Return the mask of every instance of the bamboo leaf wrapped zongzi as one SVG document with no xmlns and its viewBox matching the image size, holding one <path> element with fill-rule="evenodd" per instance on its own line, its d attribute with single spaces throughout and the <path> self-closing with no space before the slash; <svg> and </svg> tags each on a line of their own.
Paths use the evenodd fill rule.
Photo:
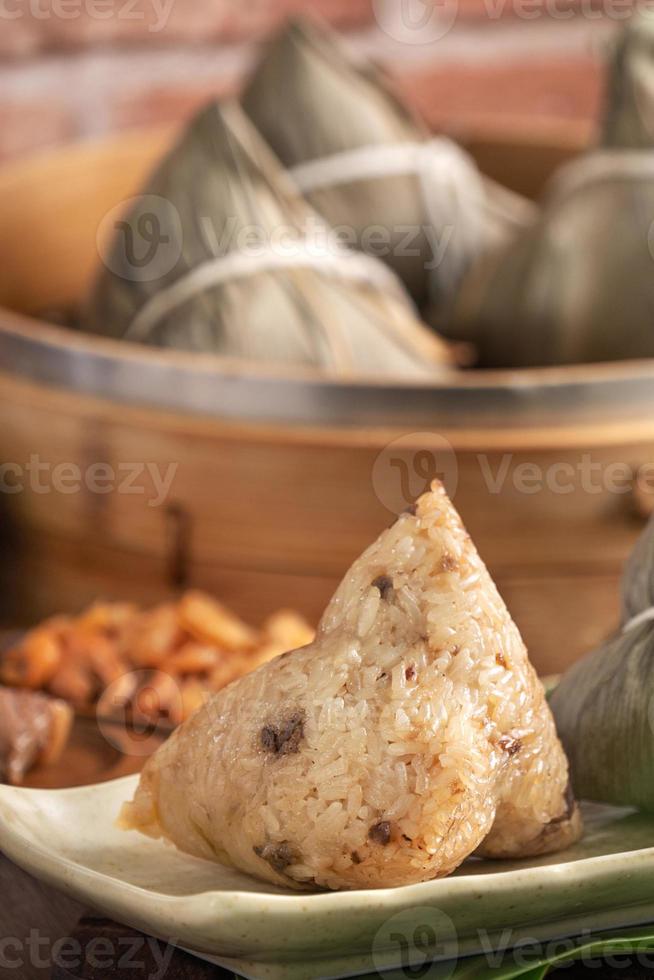
<svg viewBox="0 0 654 980">
<path fill-rule="evenodd" d="M 574 665 L 562 678 L 550 699 L 558 730 L 570 761 L 573 787 L 579 797 L 622 805 L 634 805 L 647 810 L 654 810 L 654 519 L 652 517 L 624 570 L 622 592 L 622 622 L 619 631 L 598 649 Z"/>
<path fill-rule="evenodd" d="M 383 73 L 371 65 L 356 62 L 331 30 L 314 20 L 291 21 L 268 46 L 242 97 L 244 108 L 312 205 L 355 246 L 386 261 L 400 276 L 418 305 L 435 325 L 441 322 L 462 276 L 474 257 L 516 233 L 533 216 L 530 203 L 482 176 L 469 156 L 446 138 L 430 139 L 428 131 L 397 98 Z"/>
<path fill-rule="evenodd" d="M 452 360 L 447 345 L 421 324 L 402 285 L 382 263 L 346 249 L 319 216 L 308 207 L 237 104 L 210 105 L 199 113 L 118 222 L 88 306 L 86 323 L 93 332 L 143 343 L 257 361 L 317 368 L 334 376 L 369 375 L 427 378 Z"/>
<path fill-rule="evenodd" d="M 540 218 L 500 252 L 477 264 L 463 281 L 448 336 L 475 344 L 480 367 L 524 367 L 610 361 L 654 356 L 654 98 L 654 15 L 646 10 L 635 14 L 616 45 L 608 86 L 609 90 L 600 146 L 560 169 L 548 186 Z"/>
</svg>

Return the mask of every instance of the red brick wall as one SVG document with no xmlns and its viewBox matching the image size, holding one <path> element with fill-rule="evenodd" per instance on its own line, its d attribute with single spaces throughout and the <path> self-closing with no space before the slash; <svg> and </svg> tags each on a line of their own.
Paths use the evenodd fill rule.
<svg viewBox="0 0 654 980">
<path fill-rule="evenodd" d="M 425 12 L 423 0 L 89 0 L 0 0 L 0 159 L 78 137 L 98 135 L 115 129 L 184 119 L 205 97 L 235 90 L 256 53 L 256 43 L 288 13 L 304 9 L 316 10 L 349 35 L 354 47 L 390 64 L 409 98 L 436 126 L 454 130 L 471 125 L 532 126 L 539 118 L 575 120 L 587 128 L 598 111 L 601 89 L 601 51 L 623 13 L 615 0 L 563 0 L 434 0 L 434 18 L 426 17 L 422 30 L 409 26 L 400 37 L 396 13 L 403 3 L 411 16 Z"/>
</svg>

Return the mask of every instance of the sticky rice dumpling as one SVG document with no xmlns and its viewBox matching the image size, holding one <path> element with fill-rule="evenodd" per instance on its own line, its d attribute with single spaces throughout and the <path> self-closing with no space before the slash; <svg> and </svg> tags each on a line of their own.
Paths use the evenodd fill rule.
<svg viewBox="0 0 654 980">
<path fill-rule="evenodd" d="M 530 664 L 521 637 L 442 486 L 437 482 L 354 562 L 325 611 L 314 643 L 279 657 L 223 690 L 172 735 L 145 767 L 133 801 L 123 808 L 124 826 L 170 840 L 190 854 L 227 863 L 266 881 L 291 887 L 321 886 L 339 888 L 397 886 L 449 874 L 472 852 L 491 857 L 522 857 L 563 849 L 580 835 L 580 818 L 568 786 L 568 768 L 541 685 Z"/>
<path fill-rule="evenodd" d="M 634 15 L 616 42 L 609 70 L 605 110 L 602 125 L 602 145 L 607 148 L 651 150 L 654 146 L 654 17 L 650 10 L 643 9 Z"/>
<path fill-rule="evenodd" d="M 620 628 L 602 646 L 574 665 L 563 677 L 551 697 L 551 703 L 561 737 L 569 755 L 574 789 L 586 798 L 621 805 L 632 805 L 654 812 L 654 518 L 651 518 L 625 568 L 622 585 L 622 614 Z"/>
<path fill-rule="evenodd" d="M 243 107 L 312 205 L 353 244 L 385 261 L 400 275 L 420 309 L 438 325 L 471 259 L 516 232 L 532 215 L 532 205 L 481 175 L 470 157 L 446 138 L 431 139 L 426 128 L 397 97 L 384 73 L 369 63 L 357 62 L 334 33 L 317 20 L 291 20 L 265 49 L 260 62 L 246 86 L 242 99 Z"/>
<path fill-rule="evenodd" d="M 651 226 L 654 218 L 654 16 L 645 10 L 632 19 L 617 44 L 609 77 L 607 102 L 600 145 L 558 171 L 548 187 L 540 219 L 496 255 L 477 265 L 463 282 L 448 335 L 476 345 L 480 367 L 518 367 L 611 361 L 654 356 L 654 233 Z"/>
<path fill-rule="evenodd" d="M 427 378 L 450 360 L 449 347 L 420 323 L 402 286 L 381 263 L 347 251 L 291 185 L 271 153 L 237 105 L 209 105 L 198 114 L 118 222 L 87 307 L 86 325 L 94 332 L 131 341 L 260 362 L 315 368 L 334 376 L 371 375 Z"/>
</svg>

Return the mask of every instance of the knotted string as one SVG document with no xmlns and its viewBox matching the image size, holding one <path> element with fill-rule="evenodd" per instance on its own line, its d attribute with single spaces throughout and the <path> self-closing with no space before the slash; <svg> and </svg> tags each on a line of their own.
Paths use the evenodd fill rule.
<svg viewBox="0 0 654 980">
<path fill-rule="evenodd" d="M 445 293 L 451 292 L 483 236 L 481 210 L 485 195 L 481 177 L 470 157 L 450 139 L 438 137 L 425 142 L 372 145 L 335 154 L 299 165 L 288 172 L 302 193 L 365 179 L 413 174 L 418 177 L 427 223 L 436 228 L 452 228 L 437 269 Z M 302 268 L 311 268 L 342 281 L 359 282 L 394 294 L 405 302 L 409 300 L 397 276 L 379 259 L 332 244 L 317 249 L 299 241 L 291 253 L 278 252 L 269 247 L 256 253 L 237 251 L 205 261 L 147 300 L 126 331 L 125 338 L 136 341 L 145 340 L 159 322 L 195 296 L 231 280 L 247 277 L 262 271 Z"/>
<path fill-rule="evenodd" d="M 446 137 L 437 137 L 427 141 L 370 145 L 338 153 L 301 164 L 289 170 L 289 175 L 304 194 L 357 181 L 414 174 L 418 179 L 427 225 L 437 229 L 452 228 L 438 267 L 444 292 L 451 292 L 472 255 L 476 252 L 483 237 L 483 223 L 482 210 L 486 195 L 480 174 L 471 157 Z"/>
<path fill-rule="evenodd" d="M 312 268 L 321 273 L 342 281 L 357 282 L 394 294 L 399 301 L 411 304 L 403 286 L 393 272 L 380 261 L 361 253 L 348 251 L 336 242 L 310 246 L 306 242 L 298 241 L 289 252 L 275 250 L 270 244 L 258 252 L 236 251 L 209 259 L 195 267 L 168 287 L 150 297 L 133 319 L 124 336 L 131 341 L 144 341 L 160 322 L 181 306 L 198 295 L 227 282 L 248 277 L 261 272 L 287 269 Z"/>
</svg>

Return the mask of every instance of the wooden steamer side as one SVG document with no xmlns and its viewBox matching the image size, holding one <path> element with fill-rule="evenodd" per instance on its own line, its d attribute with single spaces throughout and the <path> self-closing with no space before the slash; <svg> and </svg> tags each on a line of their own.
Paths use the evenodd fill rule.
<svg viewBox="0 0 654 980">
<path fill-rule="evenodd" d="M 537 669 L 556 673 L 608 633 L 617 622 L 620 571 L 649 510 L 651 496 L 646 482 L 634 489 L 632 475 L 654 462 L 654 366 L 648 364 L 469 374 L 450 384 L 451 408 L 427 410 L 424 391 L 420 410 L 392 420 L 390 409 L 361 409 L 375 401 L 365 387 L 352 395 L 353 427 L 343 416 L 343 393 L 315 387 L 315 378 L 297 378 L 287 386 L 311 411 L 265 422 L 194 409 L 193 396 L 211 388 L 211 364 L 180 355 L 186 374 L 187 407 L 147 405 L 147 377 L 152 364 L 166 376 L 177 355 L 117 345 L 45 325 L 36 318 L 43 311 L 80 301 L 98 261 L 97 229 L 114 206 L 132 195 L 171 137 L 170 132 L 129 135 L 52 154 L 0 171 L 0 413 L 0 462 L 5 464 L 0 505 L 0 593 L 4 623 L 30 623 L 49 613 L 79 609 L 98 596 L 152 602 L 188 585 L 209 589 L 254 622 L 285 603 L 315 619 L 350 561 L 434 475 L 441 475 L 525 636 Z M 486 170 L 505 166 L 504 181 L 536 192 L 550 167 L 578 150 L 573 140 L 519 143 L 479 137 L 470 143 Z M 139 379 L 144 383 L 136 398 L 111 398 L 111 385 L 127 372 Z M 248 369 L 230 364 L 214 385 L 240 384 Z M 393 395 L 402 410 L 419 396 L 410 389 Z M 249 390 L 261 393 L 268 381 L 254 373 Z M 90 367 L 103 364 L 97 391 Z M 159 491 L 152 474 L 171 481 Z M 577 392 L 559 404 L 557 391 Z M 46 464 L 37 481 L 31 464 Z M 614 401 L 601 401 L 608 384 Z M 540 409 L 530 415 L 537 391 Z"/>
</svg>

